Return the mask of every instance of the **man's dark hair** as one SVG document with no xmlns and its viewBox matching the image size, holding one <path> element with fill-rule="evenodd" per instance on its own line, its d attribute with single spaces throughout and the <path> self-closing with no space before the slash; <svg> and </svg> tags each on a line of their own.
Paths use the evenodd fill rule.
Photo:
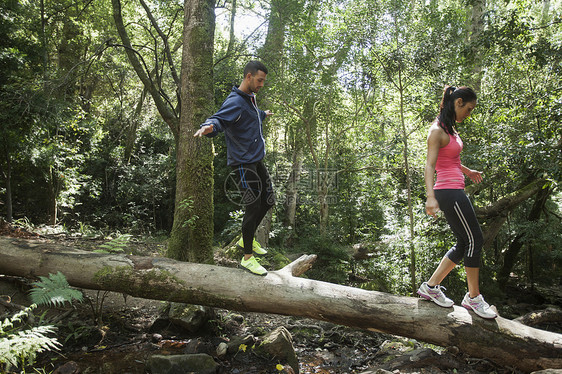
<svg viewBox="0 0 562 374">
<path fill-rule="evenodd" d="M 266 74 L 268 74 L 268 70 L 267 69 L 263 63 L 259 61 L 252 60 L 247 63 L 244 69 L 243 75 L 245 78 L 248 73 L 251 73 L 253 77 L 258 71 L 262 71 Z"/>
</svg>

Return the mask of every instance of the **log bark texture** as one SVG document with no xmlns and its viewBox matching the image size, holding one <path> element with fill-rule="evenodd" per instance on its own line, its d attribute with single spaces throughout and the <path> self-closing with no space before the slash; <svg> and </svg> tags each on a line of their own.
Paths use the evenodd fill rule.
<svg viewBox="0 0 562 374">
<path fill-rule="evenodd" d="M 500 365 L 512 367 L 527 372 L 550 368 L 562 369 L 562 335 L 537 329 L 500 317 L 494 320 L 484 320 L 461 307 L 442 308 L 424 300 L 332 284 L 298 277 L 312 265 L 316 256 L 304 256 L 281 270 L 269 272 L 266 277 L 259 277 L 238 269 L 202 264 L 181 262 L 165 258 L 142 257 L 125 255 L 92 253 L 45 242 L 0 237 L 0 274 L 28 277 L 44 276 L 61 270 L 71 285 L 82 288 L 115 291 L 138 297 L 203 305 L 233 310 L 301 316 L 348 326 L 403 336 L 442 346 L 455 346 L 470 356 L 489 359 Z"/>
</svg>

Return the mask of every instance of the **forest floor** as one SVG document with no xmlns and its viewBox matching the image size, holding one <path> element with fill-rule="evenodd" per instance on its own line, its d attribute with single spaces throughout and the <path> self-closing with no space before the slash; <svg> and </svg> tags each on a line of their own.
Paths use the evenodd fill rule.
<svg viewBox="0 0 562 374">
<path fill-rule="evenodd" d="M 85 301 L 61 308 L 42 309 L 47 313 L 41 317 L 45 320 L 57 320 L 58 339 L 63 345 L 59 352 L 48 352 L 40 355 L 34 368 L 38 373 L 71 373 L 136 374 L 148 373 L 146 363 L 149 356 L 156 354 L 206 353 L 214 357 L 218 365 L 218 373 L 270 373 L 291 372 L 277 369 L 279 362 L 256 354 L 252 349 L 241 349 L 235 353 L 219 357 L 216 348 L 222 342 L 241 340 L 249 335 L 259 338 L 281 326 L 287 328 L 291 333 L 301 373 L 475 373 L 521 373 L 510 367 L 500 367 L 487 360 L 468 357 L 452 347 L 443 348 L 396 336 L 355 329 L 309 319 L 270 314 L 244 313 L 215 309 L 212 317 L 197 333 L 190 333 L 175 326 L 166 318 L 166 302 L 129 297 L 117 293 L 84 290 Z M 29 280 L 12 277 L 0 276 L 0 295 L 10 297 L 11 302 L 26 306 L 30 304 L 27 295 L 30 285 Z M 48 234 L 49 239 L 81 249 L 96 249 L 101 242 Z M 163 252 L 162 243 L 135 243 L 135 255 L 155 256 Z M 0 228 L 0 235 L 40 240 L 47 236 L 9 228 Z M 0 305 L 0 319 L 9 316 L 9 311 Z M 562 331 L 560 324 L 551 324 L 547 328 Z M 424 355 L 431 348 L 437 355 Z"/>
</svg>

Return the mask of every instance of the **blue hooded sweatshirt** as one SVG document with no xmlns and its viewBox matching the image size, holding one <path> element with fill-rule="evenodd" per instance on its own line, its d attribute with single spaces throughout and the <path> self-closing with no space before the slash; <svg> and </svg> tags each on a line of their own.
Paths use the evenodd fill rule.
<svg viewBox="0 0 562 374">
<path fill-rule="evenodd" d="M 224 132 L 227 148 L 227 165 L 233 166 L 258 162 L 264 158 L 265 154 L 265 141 L 263 137 L 262 125 L 263 121 L 266 117 L 266 113 L 258 108 L 255 102 L 255 96 L 247 94 L 236 87 L 233 87 L 231 92 L 217 112 L 206 120 L 201 126 L 213 124 L 213 132 L 206 135 L 208 137 L 214 137 L 220 132 Z"/>
</svg>

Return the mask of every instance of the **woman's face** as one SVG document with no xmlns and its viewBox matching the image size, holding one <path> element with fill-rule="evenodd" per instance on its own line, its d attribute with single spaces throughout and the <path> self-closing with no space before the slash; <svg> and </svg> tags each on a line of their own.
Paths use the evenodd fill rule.
<svg viewBox="0 0 562 374">
<path fill-rule="evenodd" d="M 455 119 L 457 123 L 461 122 L 465 119 L 469 117 L 476 105 L 476 101 L 466 102 L 465 102 L 460 98 L 459 98 L 455 100 Z"/>
</svg>

